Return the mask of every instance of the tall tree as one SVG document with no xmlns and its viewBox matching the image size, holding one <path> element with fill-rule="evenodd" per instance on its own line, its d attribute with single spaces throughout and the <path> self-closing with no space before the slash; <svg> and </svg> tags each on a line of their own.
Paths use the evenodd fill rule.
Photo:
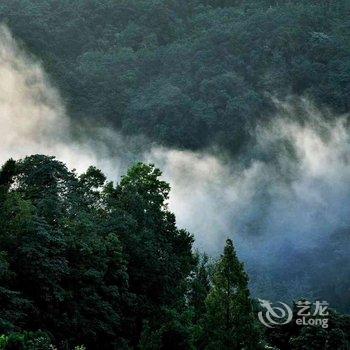
<svg viewBox="0 0 350 350">
<path fill-rule="evenodd" d="M 244 270 L 243 265 L 238 259 L 232 241 L 228 239 L 222 256 L 220 260 L 216 265 L 212 283 L 212 288 L 206 301 L 207 311 L 207 321 L 208 344 L 207 349 L 248 349 L 255 350 L 259 348 L 259 343 L 260 339 L 258 329 L 252 311 L 252 305 L 248 285 L 248 278 Z"/>
<path fill-rule="evenodd" d="M 133 325 L 131 337 L 137 342 L 141 335 L 144 322 L 148 320 L 148 326 L 154 331 L 162 326 L 169 318 L 163 319 L 166 309 L 177 308 L 184 303 L 184 298 L 186 286 L 186 280 L 194 265 L 194 259 L 191 250 L 193 238 L 187 231 L 177 229 L 175 221 L 175 215 L 168 210 L 167 204 L 170 188 L 166 182 L 160 179 L 161 174 L 160 170 L 151 165 L 139 163 L 130 169 L 116 188 L 110 187 L 106 190 L 106 199 L 111 210 L 111 216 L 120 222 L 122 217 L 124 225 L 120 227 L 120 239 L 123 245 L 127 261 L 127 267 L 129 275 L 129 289 L 136 296 L 135 303 L 130 311 L 129 317 Z"/>
</svg>

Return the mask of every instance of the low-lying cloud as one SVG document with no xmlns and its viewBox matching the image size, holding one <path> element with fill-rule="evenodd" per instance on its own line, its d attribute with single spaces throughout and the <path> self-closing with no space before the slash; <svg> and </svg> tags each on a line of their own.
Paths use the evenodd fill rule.
<svg viewBox="0 0 350 350">
<path fill-rule="evenodd" d="M 350 142 L 346 116 L 334 116 L 331 112 L 318 109 L 306 99 L 293 99 L 283 102 L 275 101 L 277 112 L 269 124 L 256 126 L 254 141 L 241 157 L 235 160 L 225 158 L 216 152 L 191 152 L 146 145 L 144 138 L 126 137 L 109 128 L 80 124 L 69 119 L 59 94 L 50 82 L 38 61 L 24 52 L 18 45 L 5 27 L 0 27 L 0 123 L 1 135 L 0 162 L 4 162 L 11 157 L 17 159 L 30 154 L 41 153 L 54 155 L 79 172 L 83 171 L 91 164 L 98 166 L 113 180 L 117 180 L 133 161 L 140 160 L 154 163 L 163 170 L 165 179 L 169 181 L 172 187 L 170 207 L 176 214 L 179 226 L 186 228 L 196 236 L 196 247 L 213 255 L 220 253 L 227 237 L 234 238 L 239 256 L 244 260 L 251 275 L 252 288 L 255 294 L 265 298 L 290 298 L 305 295 L 327 296 L 332 295 L 317 274 L 322 265 L 332 272 L 349 277 L 349 258 L 346 252 L 348 248 L 350 217 Z M 345 298 L 349 301 L 349 286 L 346 285 Z M 316 260 L 324 253 L 323 263 Z M 338 244 L 342 247 L 335 251 Z"/>
<path fill-rule="evenodd" d="M 4 26 L 0 26 L 0 127 L 2 134 L 0 154 L 0 162 L 4 162 L 10 157 L 17 159 L 31 154 L 42 153 L 54 155 L 59 159 L 67 163 L 69 167 L 76 168 L 78 172 L 85 171 L 90 164 L 94 164 L 102 168 L 111 176 L 116 178 L 120 176 L 119 170 L 124 167 L 120 154 L 123 154 L 125 159 L 132 159 L 133 143 L 126 138 L 106 127 L 89 126 L 83 123 L 73 123 L 69 118 L 59 93 L 50 82 L 39 61 L 25 52 L 14 39 L 8 29 Z M 136 138 L 133 141 L 136 146 L 140 141 Z M 124 144 L 128 142 L 128 149 Z"/>
</svg>

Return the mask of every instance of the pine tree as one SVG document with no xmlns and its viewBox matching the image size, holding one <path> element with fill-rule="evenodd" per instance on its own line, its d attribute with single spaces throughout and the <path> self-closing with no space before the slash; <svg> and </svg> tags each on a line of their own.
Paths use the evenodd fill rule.
<svg viewBox="0 0 350 350">
<path fill-rule="evenodd" d="M 232 241 L 228 239 L 225 246 L 224 253 L 216 265 L 212 283 L 212 289 L 208 296 L 206 301 L 207 313 L 207 330 L 208 344 L 207 349 L 253 349 L 255 350 L 259 348 L 259 335 L 252 312 L 252 307 L 248 285 L 248 277 L 244 270 L 243 264 L 238 259 Z"/>
</svg>

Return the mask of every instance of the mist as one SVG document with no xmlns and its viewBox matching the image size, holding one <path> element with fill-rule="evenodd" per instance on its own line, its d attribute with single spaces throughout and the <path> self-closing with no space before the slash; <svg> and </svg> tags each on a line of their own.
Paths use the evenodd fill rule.
<svg viewBox="0 0 350 350">
<path fill-rule="evenodd" d="M 269 124 L 259 125 L 252 131 L 252 142 L 237 159 L 226 159 L 218 150 L 212 151 L 194 152 L 167 148 L 149 143 L 144 136 L 132 137 L 123 135 L 109 127 L 76 122 L 70 119 L 59 93 L 43 70 L 41 62 L 26 52 L 14 39 L 6 27 L 1 26 L 0 33 L 0 127 L 2 134 L 0 153 L 1 164 L 10 158 L 18 159 L 27 155 L 39 153 L 53 155 L 79 172 L 83 172 L 90 165 L 95 165 L 103 170 L 110 180 L 117 181 L 130 165 L 137 160 L 153 163 L 163 171 L 164 178 L 170 183 L 172 189 L 169 205 L 176 215 L 178 225 L 194 234 L 196 248 L 215 257 L 221 252 L 226 238 L 233 238 L 239 256 L 245 263 L 250 274 L 253 294 L 266 298 L 290 299 L 302 296 L 329 297 L 330 286 L 323 286 L 322 277 L 325 271 L 334 271 L 348 280 L 350 260 L 346 252 L 350 222 L 350 155 L 350 140 L 345 116 L 334 115 L 331 111 L 318 108 L 306 98 L 290 98 L 283 101 L 275 100 L 276 112 Z"/>
<path fill-rule="evenodd" d="M 0 128 L 2 132 L 2 139 L 0 153 L 0 162 L 4 162 L 9 158 L 19 159 L 31 154 L 42 153 L 56 156 L 60 160 L 79 172 L 83 172 L 92 164 L 102 168 L 110 177 L 118 178 L 123 174 L 118 171 L 124 170 L 132 162 L 136 148 L 144 144 L 144 139 L 134 137 L 132 141 L 105 126 L 88 125 L 83 122 L 75 124 L 67 115 L 65 106 L 57 89 L 52 85 L 39 60 L 26 52 L 20 44 L 15 40 L 6 26 L 2 25 L 0 31 Z"/>
</svg>

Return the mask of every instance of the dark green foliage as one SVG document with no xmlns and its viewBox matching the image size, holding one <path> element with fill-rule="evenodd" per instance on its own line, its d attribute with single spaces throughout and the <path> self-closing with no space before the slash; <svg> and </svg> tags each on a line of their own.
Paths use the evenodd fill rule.
<svg viewBox="0 0 350 350">
<path fill-rule="evenodd" d="M 323 328 L 320 326 L 297 326 L 293 323 L 267 330 L 266 333 L 269 343 L 282 350 L 329 350 L 333 349 L 340 350 L 345 350 L 349 349 L 350 343 L 350 317 L 347 315 L 342 315 L 331 309 L 328 318 L 328 328 Z M 297 309 L 294 309 L 294 320 L 297 316 L 296 315 Z"/>
<path fill-rule="evenodd" d="M 127 342 L 136 347 L 140 339 L 143 325 L 147 321 L 153 333 L 165 326 L 168 332 L 175 332 L 177 314 L 183 312 L 185 303 L 186 279 L 195 264 L 191 251 L 192 237 L 185 231 L 176 228 L 174 215 L 167 210 L 166 202 L 170 186 L 159 179 L 160 171 L 152 166 L 138 164 L 132 168 L 116 187 L 106 181 L 105 177 L 98 169 L 91 167 L 79 177 L 52 157 L 35 155 L 16 162 L 10 161 L 5 164 L 0 173 L 1 184 L 0 269 L 0 302 L 1 306 L 0 321 L 1 331 L 6 333 L 22 329 L 29 330 L 44 329 L 53 334 L 55 343 L 68 345 L 85 344 L 90 348 L 107 348 L 118 344 L 118 348 L 126 348 Z"/>
<path fill-rule="evenodd" d="M 60 349 L 71 349 L 80 344 L 86 345 L 88 349 L 140 349 L 145 350 L 168 349 L 258 349 L 265 343 L 255 319 L 248 287 L 248 278 L 236 255 L 232 241 L 228 240 L 221 258 L 216 264 L 208 264 L 208 257 L 192 253 L 193 238 L 189 233 L 176 227 L 174 215 L 167 208 L 170 186 L 160 178 L 161 172 L 152 165 L 138 163 L 130 169 L 117 186 L 107 182 L 102 172 L 92 166 L 79 177 L 54 158 L 41 155 L 34 155 L 18 161 L 9 160 L 0 171 L 1 210 L 0 215 L 0 333 L 0 349 L 49 350 L 54 343 Z M 298 327 L 294 324 L 267 332 L 265 341 L 282 349 L 346 349 L 349 343 L 349 318 L 332 312 L 329 329 L 325 330 L 319 327 Z"/>
<path fill-rule="evenodd" d="M 273 110 L 269 95 L 284 97 L 289 94 L 309 95 L 320 105 L 328 106 L 341 113 L 349 111 L 350 57 L 348 14 L 350 9 L 348 1 L 290 1 L 260 0 L 256 1 L 216 0 L 176 1 L 172 0 L 127 0 L 123 1 L 101 0 L 58 1 L 52 0 L 24 1 L 20 0 L 3 0 L 0 5 L 0 16 L 34 53 L 38 55 L 64 95 L 72 115 L 76 118 L 88 117 L 107 121 L 128 133 L 143 133 L 160 142 L 181 147 L 196 149 L 216 143 L 235 153 L 249 140 L 251 127 L 269 118 Z"/>
<path fill-rule="evenodd" d="M 55 334 L 57 340 L 65 339 L 90 344 L 101 342 L 100 335 L 106 340 L 120 336 L 120 308 L 126 294 L 127 280 L 126 267 L 121 255 L 121 245 L 116 234 L 116 228 L 107 224 L 98 202 L 98 194 L 93 192 L 86 181 L 81 181 L 61 163 L 49 157 L 41 156 L 32 156 L 18 162 L 12 179 L 14 184 L 8 191 L 3 210 L 4 221 L 1 230 L 1 249 L 7 254 L 9 275 L 6 286 L 13 291 L 14 296 L 21 297 L 29 304 L 29 308 L 23 310 L 27 316 L 21 319 L 21 323 L 14 322 L 14 326 L 29 329 L 46 329 Z"/>
<path fill-rule="evenodd" d="M 44 332 L 39 331 L 35 332 L 12 333 L 7 336 L 0 336 L 0 349 L 3 350 L 52 350 L 51 344 L 51 340 L 49 336 Z"/>
<path fill-rule="evenodd" d="M 232 241 L 228 239 L 222 256 L 220 260 L 216 265 L 212 281 L 212 288 L 206 300 L 206 304 L 207 312 L 205 321 L 205 328 L 208 339 L 207 349 L 249 349 L 253 350 L 260 348 L 260 338 L 257 325 L 253 315 L 252 303 L 250 297 L 248 287 L 248 278 L 243 268 L 243 264 L 239 262 L 234 249 Z"/>
<path fill-rule="evenodd" d="M 148 319 L 150 327 L 157 326 L 166 308 L 174 308 L 183 299 L 186 286 L 185 281 L 195 263 L 191 253 L 192 239 L 191 235 L 185 231 L 176 228 L 174 215 L 168 211 L 166 203 L 170 189 L 167 183 L 159 179 L 160 171 L 151 165 L 140 164 L 134 166 L 122 180 L 116 189 L 111 189 L 109 193 L 109 204 L 114 217 L 118 215 L 124 217 L 124 223 L 125 227 L 121 227 L 120 239 L 124 247 L 124 252 L 128 261 L 129 283 L 130 290 L 136 297 L 129 316 L 133 320 L 136 332 L 132 337 L 137 340 L 141 331 L 144 319 Z"/>
</svg>

